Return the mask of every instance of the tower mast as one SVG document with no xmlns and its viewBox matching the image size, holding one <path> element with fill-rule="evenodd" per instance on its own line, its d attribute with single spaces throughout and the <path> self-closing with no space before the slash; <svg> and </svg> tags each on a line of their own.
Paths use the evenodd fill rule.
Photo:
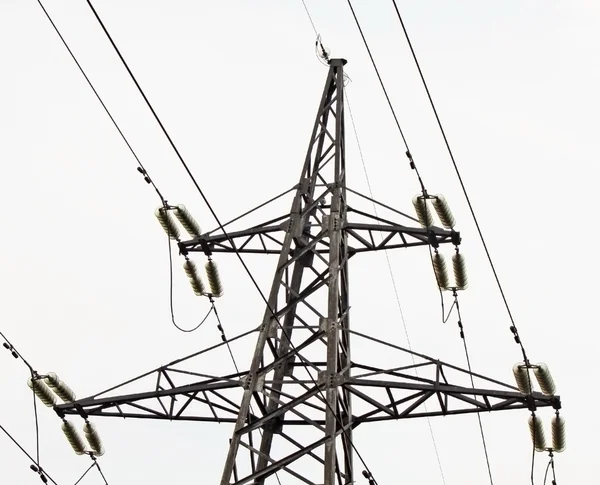
<svg viewBox="0 0 600 485">
<path fill-rule="evenodd" d="M 560 408 L 560 398 L 536 392 L 525 394 L 514 387 L 352 330 L 349 323 L 350 310 L 348 260 L 364 252 L 461 242 L 459 233 L 437 227 L 413 227 L 416 220 L 390 208 L 402 221 L 390 220 L 348 207 L 348 193 L 374 201 L 347 187 L 344 145 L 344 59 L 332 59 L 301 173 L 289 213 L 245 229 L 218 233 L 214 230 L 179 244 L 183 255 L 225 253 L 279 254 L 261 325 L 257 329 L 171 363 L 91 397 L 54 407 L 58 415 L 105 416 L 229 423 L 234 424 L 220 485 L 233 485 L 274 483 L 284 476 L 282 484 L 303 483 L 310 485 L 349 485 L 355 482 L 352 432 L 355 427 L 370 422 L 517 409 Z M 237 340 L 258 334 L 249 369 L 223 376 L 188 370 L 193 360 Z M 350 340 L 363 339 L 405 358 L 409 354 L 413 364 L 394 362 L 384 368 L 351 359 Z M 148 386 L 145 392 L 127 392 L 128 386 L 143 382 Z M 487 387 L 470 388 L 471 376 Z M 348 214 L 361 216 L 363 222 L 350 222 Z M 411 374 L 418 367 L 421 375 Z"/>
</svg>

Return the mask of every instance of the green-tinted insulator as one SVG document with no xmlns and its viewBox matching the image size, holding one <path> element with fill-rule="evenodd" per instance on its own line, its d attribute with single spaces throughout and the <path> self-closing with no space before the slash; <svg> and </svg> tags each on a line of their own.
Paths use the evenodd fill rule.
<svg viewBox="0 0 600 485">
<path fill-rule="evenodd" d="M 426 199 L 422 196 L 417 195 L 413 199 L 413 203 L 417 217 L 420 223 L 423 227 L 428 228 L 433 226 L 433 218 Z"/>
<path fill-rule="evenodd" d="M 527 367 L 522 363 L 518 363 L 513 366 L 513 372 L 517 386 L 520 392 L 526 395 L 531 394 L 532 390 L 532 381 Z"/>
<path fill-rule="evenodd" d="M 435 253 L 432 261 L 437 283 L 440 289 L 446 290 L 449 286 L 449 279 L 444 256 L 438 253 Z"/>
<path fill-rule="evenodd" d="M 71 446 L 77 455 L 81 455 L 85 453 L 85 446 L 84 442 L 82 438 L 73 424 L 65 420 L 64 420 L 61 428 Z"/>
<path fill-rule="evenodd" d="M 468 281 L 466 268 L 466 264 L 464 256 L 460 253 L 455 253 L 452 258 L 453 266 L 455 281 L 455 286 L 457 290 L 465 290 L 468 285 Z"/>
<path fill-rule="evenodd" d="M 171 239 L 178 239 L 180 235 L 179 229 L 175 221 L 170 212 L 163 207 L 156 208 L 155 215 L 159 222 L 165 231 Z"/>
<path fill-rule="evenodd" d="M 189 279 L 191 285 L 195 294 L 201 296 L 205 293 L 205 289 L 204 284 L 198 272 L 196 264 L 190 260 L 186 260 L 184 264 L 184 270 Z"/>
<path fill-rule="evenodd" d="M 432 199 L 432 203 L 435 210 L 442 225 L 447 229 L 452 229 L 455 225 L 455 219 L 449 207 L 447 202 L 443 196 L 438 194 Z"/>
<path fill-rule="evenodd" d="M 86 422 L 83 428 L 86 439 L 90 446 L 93 451 L 94 455 L 98 456 L 102 456 L 104 453 L 104 449 L 101 440 L 97 431 L 94 425 L 90 422 Z"/>
<path fill-rule="evenodd" d="M 55 373 L 49 373 L 44 379 L 45 382 L 63 402 L 68 403 L 74 402 L 76 398 L 75 393 L 62 381 L 58 377 Z"/>
<path fill-rule="evenodd" d="M 184 205 L 177 205 L 174 211 L 177 218 L 181 224 L 191 237 L 197 237 L 201 235 L 201 229 L 199 225 L 195 219 L 191 215 Z"/>
<path fill-rule="evenodd" d="M 210 259 L 205 266 L 211 292 L 212 296 L 219 297 L 223 295 L 223 286 L 219 274 L 217 266 L 215 262 Z"/>
<path fill-rule="evenodd" d="M 32 389 L 35 394 L 40 400 L 42 403 L 49 407 L 53 407 L 56 403 L 56 396 L 48 386 L 42 381 L 38 379 L 34 380 L 30 378 L 27 382 L 28 386 Z"/>
<path fill-rule="evenodd" d="M 552 396 L 556 393 L 556 386 L 546 364 L 540 363 L 533 368 L 533 371 L 541 390 L 545 395 Z"/>
<path fill-rule="evenodd" d="M 559 415 L 555 415 L 551 421 L 552 437 L 552 445 L 553 451 L 558 452 L 563 452 L 566 447 L 566 437 L 565 420 Z"/>
<path fill-rule="evenodd" d="M 536 416 L 529 416 L 529 425 L 531 437 L 536 451 L 541 452 L 547 450 L 545 435 L 543 426 L 542 422 L 540 418 Z"/>
</svg>

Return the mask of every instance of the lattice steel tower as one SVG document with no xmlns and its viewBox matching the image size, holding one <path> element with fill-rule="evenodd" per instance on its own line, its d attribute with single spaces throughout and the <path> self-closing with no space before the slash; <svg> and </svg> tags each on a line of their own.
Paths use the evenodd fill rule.
<svg viewBox="0 0 600 485">
<path fill-rule="evenodd" d="M 68 414 L 235 423 L 220 485 L 262 484 L 267 483 L 345 485 L 355 482 L 352 432 L 357 426 L 377 421 L 550 406 L 560 408 L 560 398 L 536 392 L 527 395 L 510 386 L 381 341 L 350 329 L 348 261 L 358 253 L 460 242 L 457 232 L 436 227 L 422 228 L 412 218 L 390 208 L 396 221 L 354 209 L 348 205 L 348 194 L 369 199 L 346 186 L 344 114 L 344 59 L 332 59 L 306 156 L 289 213 L 243 230 L 229 231 L 227 235 L 214 231 L 180 243 L 181 253 L 233 253 L 278 254 L 278 261 L 262 322 L 259 327 L 229 341 L 237 341 L 259 335 L 249 369 L 224 376 L 190 370 L 193 360 L 224 348 L 225 342 L 164 366 L 97 395 L 55 408 L 61 417 Z M 351 343 L 359 339 L 395 352 L 399 361 L 386 368 L 352 360 Z M 485 386 L 475 389 L 466 384 L 472 375 Z M 134 384 L 146 386 L 144 392 L 126 392 Z"/>
</svg>

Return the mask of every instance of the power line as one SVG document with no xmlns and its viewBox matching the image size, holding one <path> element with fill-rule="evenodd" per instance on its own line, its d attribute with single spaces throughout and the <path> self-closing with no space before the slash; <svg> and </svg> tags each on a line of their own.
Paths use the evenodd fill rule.
<svg viewBox="0 0 600 485">
<path fill-rule="evenodd" d="M 528 362 L 527 356 L 519 335 L 512 313 L 505 294 L 483 234 L 461 175 L 440 118 L 414 49 L 397 4 L 396 0 L 392 0 L 396 14 L 400 23 L 425 90 L 441 133 L 456 174 L 467 203 L 485 252 L 506 309 L 511 322 L 511 330 L 517 343 L 521 349 L 525 362 Z"/>
<path fill-rule="evenodd" d="M 32 391 L 33 405 L 35 425 L 36 445 L 36 462 L 39 466 L 40 456 L 40 448 L 39 427 L 39 423 L 37 406 L 37 402 L 35 393 L 32 386 Z M 32 371 L 31 375 L 32 383 L 35 378 L 36 377 Z"/>
<path fill-rule="evenodd" d="M 74 485 L 78 485 L 88 473 L 95 465 L 96 467 L 96 462 L 93 462 L 87 469 L 83 474 L 74 484 Z"/>
<path fill-rule="evenodd" d="M 14 357 L 21 360 L 25 364 L 29 371 L 32 383 L 36 379 L 37 373 L 25 358 L 20 353 L 1 331 L 0 335 L 5 341 L 3 345 L 6 350 L 10 351 L 13 356 Z M 40 447 L 39 424 L 37 405 L 35 392 L 32 387 L 33 408 L 34 414 L 35 433 L 36 451 L 36 458 L 35 463 L 39 468 L 40 458 Z"/>
<path fill-rule="evenodd" d="M 93 92 L 108 116 L 140 167 L 140 173 L 145 176 L 146 183 L 150 183 L 164 204 L 164 198 L 157 187 L 149 176 L 147 171 L 141 161 L 116 121 L 112 115 L 98 92 L 82 67 L 51 17 L 41 1 L 42 0 L 36 0 L 58 36 Z"/>
<path fill-rule="evenodd" d="M 167 208 L 167 202 L 153 180 L 149 175 L 148 172 L 109 109 L 73 52 L 55 23 L 41 1 L 42 0 L 36 0 L 56 33 L 96 97 L 129 150 L 138 164 L 138 172 L 143 176 L 145 181 L 153 187 L 159 198 L 163 207 Z M 191 330 L 187 330 L 179 327 L 175 321 L 173 303 L 173 274 L 171 248 L 170 240 L 168 237 L 169 245 L 170 285 L 170 303 L 171 319 L 174 326 L 179 330 L 183 332 L 191 332 L 199 328 L 207 317 L 199 324 Z"/>
<path fill-rule="evenodd" d="M 469 352 L 464 330 L 458 297 L 455 289 L 454 291 L 454 301 L 453 306 L 456 307 L 458 319 L 458 324 L 460 331 L 460 336 L 462 340 L 467 364 L 470 376 L 471 383 L 473 390 L 475 387 Z M 477 413 L 477 415 L 480 432 L 488 472 L 490 484 L 494 485 L 492 472 L 489 457 L 486 439 L 480 413 Z"/>
<path fill-rule="evenodd" d="M 520 348 L 525 364 L 529 366 L 529 361 L 508 302 L 482 231 L 466 188 L 442 123 L 425 78 L 409 35 L 398 7 L 396 0 L 392 0 L 394 8 L 413 58 L 431 107 L 435 117 L 460 185 L 464 195 L 483 247 L 485 252 L 511 323 L 510 331 L 512 332 L 515 341 Z M 480 416 L 478 415 L 488 470 L 491 483 L 492 477 L 484 434 Z M 532 485 L 534 484 L 535 448 L 535 438 L 534 441 L 532 455 L 531 478 Z M 530 381 L 529 371 L 526 378 Z M 532 389 L 530 382 L 528 387 Z M 535 411 L 531 412 L 535 417 Z M 465 345 L 466 351 L 466 341 L 464 341 Z"/>
<path fill-rule="evenodd" d="M 548 474 L 550 467 L 552 470 L 552 474 L 553 478 L 552 481 L 552 485 L 557 485 L 556 482 L 556 478 L 554 460 L 554 456 L 552 452 L 550 452 L 550 456 L 548 464 L 545 471 L 544 480 L 543 485 L 546 485 L 547 481 Z"/>
<path fill-rule="evenodd" d="M 395 111 L 392 104 L 386 88 L 384 84 L 378 68 L 372 54 L 354 9 L 350 0 L 346 0 L 349 6 L 358 29 L 376 74 L 390 109 L 407 151 L 410 152 L 407 140 L 402 129 Z"/>
<path fill-rule="evenodd" d="M 27 456 L 32 463 L 31 468 L 32 470 L 40 475 L 40 477 L 44 476 L 48 478 L 50 481 L 56 485 L 58 485 L 56 481 L 49 476 L 49 475 L 36 461 L 10 433 L 0 424 L 0 428 L 10 439 L 21 451 L 21 452 Z"/>
<path fill-rule="evenodd" d="M 43 469 L 40 464 L 40 449 L 39 428 L 39 424 L 37 408 L 37 401 L 35 392 L 32 386 L 32 389 L 36 436 L 36 459 L 33 458 L 10 434 L 5 428 L 0 425 L 0 429 L 8 436 L 33 463 L 30 468 L 35 472 L 38 473 L 42 481 L 46 483 L 46 477 L 52 481 L 56 485 L 56 483 Z M 3 345 L 14 357 L 23 361 L 29 369 L 32 383 L 33 382 L 41 377 L 40 376 L 23 356 L 18 352 L 14 346 L 0 330 L 0 336 L 6 341 Z M 94 465 L 99 466 L 94 456 L 90 455 L 94 461 L 94 462 L 79 479 L 75 484 L 76 485 L 80 482 Z"/>
<path fill-rule="evenodd" d="M 212 312 L 216 310 L 213 303 L 211 301 L 211 306 L 208 312 L 202 320 L 194 327 L 190 329 L 185 329 L 181 327 L 176 323 L 174 313 L 174 298 L 173 289 L 174 285 L 173 264 L 172 252 L 170 235 L 167 234 L 168 249 L 169 259 L 169 291 L 170 311 L 172 324 L 180 331 L 185 333 L 189 333 L 193 332 L 201 327 L 206 321 Z"/>
<path fill-rule="evenodd" d="M 234 249 L 236 255 L 258 292 L 273 314 L 275 313 L 270 307 L 269 303 L 249 268 L 240 254 L 237 250 L 233 241 L 225 229 L 215 211 L 202 190 L 193 174 L 172 139 L 165 127 L 130 68 L 98 14 L 90 0 L 86 0 L 97 21 L 114 49 L 138 90 L 169 143 L 197 190 L 222 232 Z"/>
<path fill-rule="evenodd" d="M 534 479 L 535 459 L 536 454 L 535 443 L 535 431 L 534 429 L 533 436 L 533 444 L 532 449 L 531 470 L 530 478 L 531 482 L 531 485 L 535 485 L 534 483 Z"/>
<path fill-rule="evenodd" d="M 386 260 L 393 288 L 396 296 L 396 300 L 409 350 L 413 352 L 407 325 L 402 308 L 398 291 L 389 256 L 388 251 L 384 250 Z M 358 150 L 371 199 L 374 199 L 374 197 L 367 170 L 354 119 L 352 113 L 347 93 L 344 91 L 350 119 L 357 144 Z M 441 477 L 444 484 L 446 483 L 442 465 L 430 418 L 428 416 L 427 421 Z M 376 217 L 378 216 L 376 204 L 373 202 L 374 213 Z M 411 357 L 414 365 L 416 362 L 415 357 L 411 352 Z M 414 371 L 418 378 L 418 371 L 415 366 Z M 423 408 L 427 409 L 426 403 Z"/>
<path fill-rule="evenodd" d="M 97 470 L 98 468 L 99 473 L 104 481 L 105 483 L 105 485 L 109 485 L 103 472 L 99 464 L 95 459 L 94 461 L 96 465 Z"/>
<path fill-rule="evenodd" d="M 302 0 L 303 5 L 309 20 L 314 31 L 315 35 L 318 35 L 318 31 L 317 30 L 314 22 L 306 4 L 305 0 Z"/>
</svg>

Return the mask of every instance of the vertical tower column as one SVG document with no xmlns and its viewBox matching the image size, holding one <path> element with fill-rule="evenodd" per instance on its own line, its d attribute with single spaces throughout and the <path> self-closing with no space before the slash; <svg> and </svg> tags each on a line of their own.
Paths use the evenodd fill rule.
<svg viewBox="0 0 600 485">
<path fill-rule="evenodd" d="M 300 483 L 333 485 L 352 483 L 351 409 L 349 393 L 340 391 L 341 376 L 349 374 L 350 354 L 348 329 L 348 249 L 345 229 L 347 213 L 344 138 L 343 59 L 332 59 L 304 164 L 292 206 L 290 221 L 278 261 L 256 347 L 244 388 L 243 396 L 220 485 L 251 483 L 263 484 L 280 472 L 293 476 Z M 286 427 L 286 419 L 306 419 L 307 427 Z M 323 247 L 329 250 L 323 255 Z"/>
</svg>

